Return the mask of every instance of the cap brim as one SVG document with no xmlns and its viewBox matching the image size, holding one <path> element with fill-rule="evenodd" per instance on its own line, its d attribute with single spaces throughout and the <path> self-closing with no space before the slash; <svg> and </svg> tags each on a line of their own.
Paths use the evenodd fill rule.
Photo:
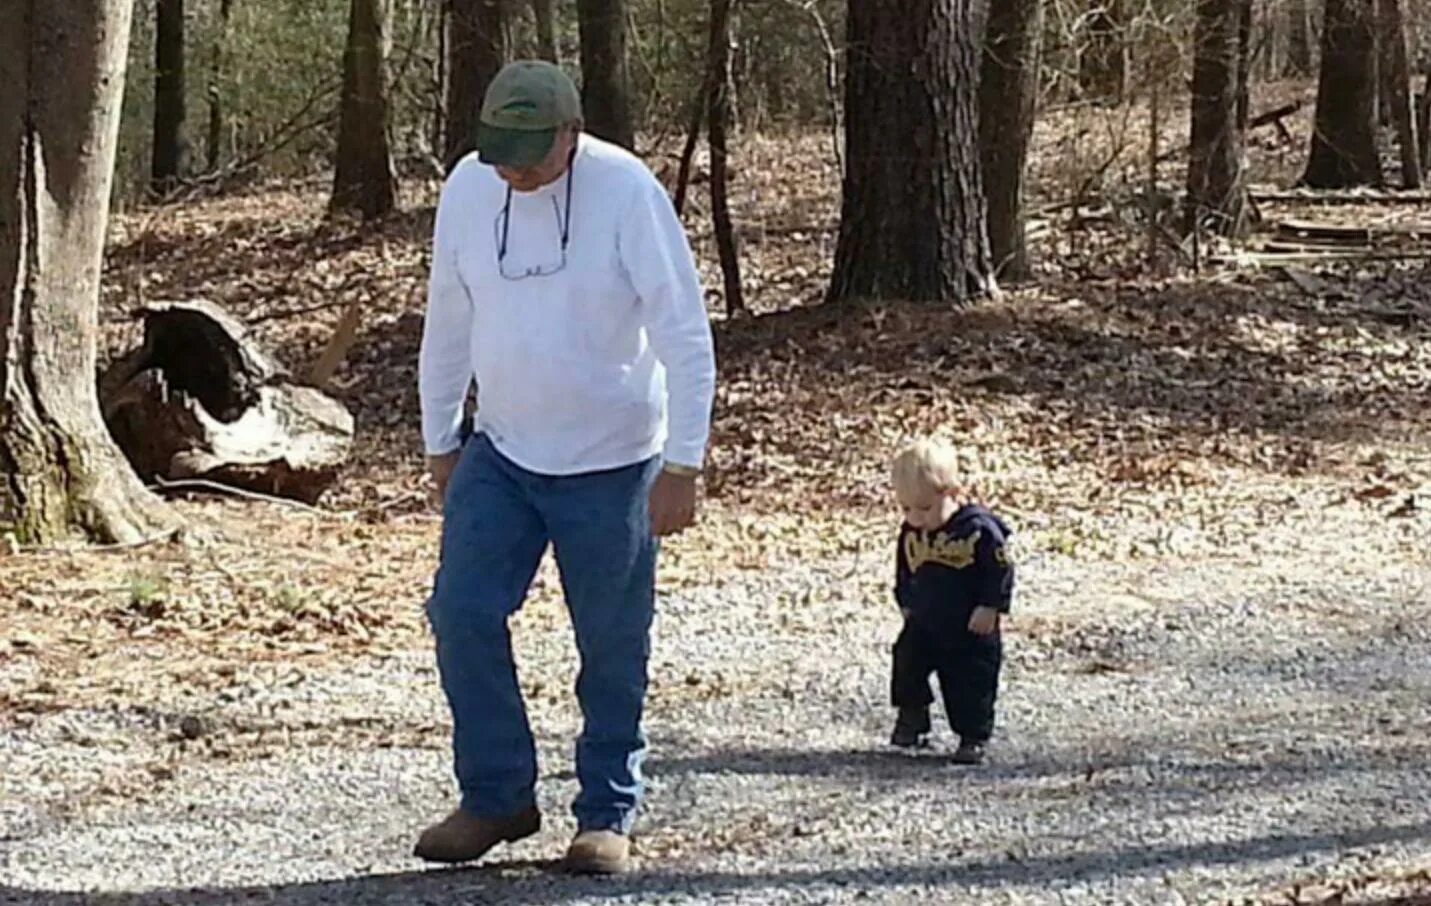
<svg viewBox="0 0 1431 906">
<path fill-rule="evenodd" d="M 541 163 L 549 154 L 555 142 L 557 130 L 519 130 L 502 128 L 479 123 L 477 131 L 476 143 L 480 161 L 490 165 L 516 167 L 530 167 Z"/>
</svg>

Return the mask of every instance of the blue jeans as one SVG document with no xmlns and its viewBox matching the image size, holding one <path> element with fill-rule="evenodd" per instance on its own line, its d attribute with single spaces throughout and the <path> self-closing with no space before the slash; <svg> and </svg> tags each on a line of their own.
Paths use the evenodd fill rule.
<svg viewBox="0 0 1431 906">
<path fill-rule="evenodd" d="M 628 834 L 644 789 L 641 766 L 646 746 L 640 723 L 647 686 L 657 544 L 649 525 L 648 492 L 659 467 L 655 459 L 610 471 L 571 476 L 546 476 L 526 471 L 502 456 L 485 436 L 477 434 L 466 443 L 449 484 L 444 510 L 440 563 L 427 611 L 436 640 L 438 668 L 454 721 L 453 748 L 462 809 L 479 817 L 504 817 L 533 806 L 537 768 L 534 742 L 517 679 L 507 619 L 522 605 L 548 542 L 553 546 L 581 660 L 576 690 L 585 721 L 575 754 L 581 791 L 572 808 L 580 829 L 609 829 Z"/>
</svg>

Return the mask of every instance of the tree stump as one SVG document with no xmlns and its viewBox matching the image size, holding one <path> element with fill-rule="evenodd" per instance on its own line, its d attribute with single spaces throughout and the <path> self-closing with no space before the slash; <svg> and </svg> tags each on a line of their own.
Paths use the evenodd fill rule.
<svg viewBox="0 0 1431 906">
<path fill-rule="evenodd" d="M 136 312 L 144 323 L 144 344 L 114 362 L 100 378 L 100 399 L 107 426 L 137 473 L 147 481 L 199 479 L 312 504 L 330 487 L 349 454 L 354 432 L 353 418 L 342 404 L 314 388 L 298 385 L 246 335 L 244 326 L 217 305 L 202 301 L 154 303 Z"/>
</svg>

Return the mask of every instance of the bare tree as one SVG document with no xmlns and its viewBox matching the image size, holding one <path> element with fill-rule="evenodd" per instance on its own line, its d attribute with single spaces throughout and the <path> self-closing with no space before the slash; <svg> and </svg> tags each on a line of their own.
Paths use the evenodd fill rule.
<svg viewBox="0 0 1431 906">
<path fill-rule="evenodd" d="M 1128 61 L 1125 0 L 1092 0 L 1082 19 L 1083 42 L 1079 50 L 1079 88 L 1084 97 L 1115 104 L 1121 103 L 1126 94 Z M 994 3 L 996 9 L 1002 3 Z"/>
<path fill-rule="evenodd" d="M 1401 155 L 1402 185 L 1409 190 L 1421 187 L 1422 174 L 1415 116 L 1412 105 L 1410 68 L 1408 60 L 1406 36 L 1400 0 L 1376 0 L 1379 24 L 1381 75 L 1384 102 L 1396 127 Z"/>
<path fill-rule="evenodd" d="M 987 200 L 987 229 L 997 276 L 1001 282 L 1018 282 L 1030 279 L 1031 270 L 1025 234 L 1024 189 L 1027 158 L 1034 121 L 1039 84 L 1040 56 L 1043 10 L 1042 0 L 1007 0 L 990 6 L 984 41 L 979 102 L 981 160 Z"/>
<path fill-rule="evenodd" d="M 445 138 L 447 133 L 446 120 L 446 105 L 450 84 L 448 60 L 450 37 L 450 0 L 431 0 L 436 6 L 436 53 L 434 57 L 432 83 L 437 100 L 432 106 L 429 141 L 434 157 L 444 157 L 446 153 Z"/>
<path fill-rule="evenodd" d="M 530 0 L 535 21 L 538 52 L 541 58 L 553 63 L 560 63 L 560 54 L 557 36 L 557 14 L 554 0 Z"/>
<path fill-rule="evenodd" d="M 207 90 L 208 114 L 206 150 L 207 166 L 210 171 L 218 170 L 221 162 L 223 134 L 225 127 L 223 88 L 228 56 L 228 29 L 234 0 L 220 0 L 216 30 L 210 64 L 210 75 Z"/>
<path fill-rule="evenodd" d="M 701 84 L 699 93 L 692 106 L 686 138 L 680 158 L 674 194 L 674 206 L 678 214 L 684 213 L 694 162 L 694 156 L 698 146 L 702 128 L 708 114 L 711 79 L 712 75 L 708 66 L 706 75 Z"/>
<path fill-rule="evenodd" d="M 1260 77 L 1267 79 L 1278 79 L 1289 69 L 1288 60 L 1288 47 L 1291 33 L 1289 17 L 1284 3 L 1263 3 L 1256 6 L 1254 17 L 1254 27 L 1257 35 L 1258 49 L 1257 60 Z"/>
<path fill-rule="evenodd" d="M 1313 188 L 1340 188 L 1366 184 L 1381 185 L 1382 177 L 1375 139 L 1376 96 L 1375 36 L 1373 0 L 1325 0 L 1325 18 L 1322 37 L 1322 55 L 1314 129 L 1308 165 L 1301 183 Z"/>
<path fill-rule="evenodd" d="M 503 0 L 448 0 L 447 65 L 446 126 L 445 153 L 448 169 L 474 147 L 476 126 L 487 87 L 506 61 L 508 53 L 505 23 L 505 10 Z"/>
<path fill-rule="evenodd" d="M 32 543 L 52 540 L 77 527 L 100 541 L 135 542 L 174 525 L 166 508 L 141 485 L 103 426 L 96 390 L 99 285 L 132 9 L 130 0 L 67 0 L 63 2 L 0 2 L 0 162 L 0 418 L 0 530 Z"/>
<path fill-rule="evenodd" d="M 358 213 L 367 218 L 380 217 L 396 206 L 396 183 L 387 132 L 389 117 L 386 58 L 388 50 L 387 19 L 387 0 L 351 0 L 348 37 L 344 55 L 344 73 L 334 180 L 329 209 Z"/>
<path fill-rule="evenodd" d="M 1428 73 L 1423 82 L 1423 88 L 1417 98 L 1415 113 L 1417 125 L 1417 134 L 1420 151 L 1420 163 L 1423 173 L 1431 170 L 1431 73 Z"/>
<path fill-rule="evenodd" d="M 958 302 L 992 290 L 993 284 L 979 156 L 977 92 L 981 33 L 980 0 L 850 0 L 847 18 L 846 133 L 847 162 L 839 240 L 829 296 L 834 301 L 870 298 Z"/>
<path fill-rule="evenodd" d="M 582 80 L 582 98 L 587 130 L 596 136 L 628 148 L 634 147 L 634 127 L 630 105 L 626 39 L 626 0 L 577 0 Z"/>
<path fill-rule="evenodd" d="M 1279 9 L 1286 20 L 1288 31 L 1288 47 L 1286 67 L 1281 75 L 1297 77 L 1309 76 L 1313 71 L 1316 42 L 1313 24 L 1313 0 L 1284 0 Z"/>
<path fill-rule="evenodd" d="M 728 150 L 727 131 L 731 116 L 729 104 L 730 70 L 732 50 L 731 19 L 733 0 L 711 0 L 709 43 L 709 68 L 707 101 L 711 158 L 711 174 L 710 187 L 714 230 L 722 270 L 727 312 L 730 316 L 745 310 L 740 273 L 739 260 L 728 203 Z"/>
<path fill-rule="evenodd" d="M 1244 15 L 1250 11 L 1252 0 L 1197 0 L 1191 114 L 1191 135 L 1184 228 L 1190 233 L 1206 226 L 1226 236 L 1242 233 L 1247 196 L 1244 177 L 1245 88 L 1246 84 Z"/>
<path fill-rule="evenodd" d="M 182 173 L 184 152 L 183 127 L 186 117 L 185 80 L 185 17 L 184 0 L 156 0 L 155 74 L 151 174 L 151 188 L 159 195 L 172 189 Z"/>
<path fill-rule="evenodd" d="M 1237 34 L 1237 82 L 1236 111 L 1238 130 L 1245 135 L 1249 125 L 1251 100 L 1250 89 L 1252 80 L 1254 9 L 1255 0 L 1235 0 L 1238 11 Z"/>
</svg>

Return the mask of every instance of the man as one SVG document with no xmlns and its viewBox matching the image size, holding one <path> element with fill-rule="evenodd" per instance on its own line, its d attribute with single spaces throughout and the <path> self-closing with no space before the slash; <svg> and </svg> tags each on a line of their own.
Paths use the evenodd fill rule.
<svg viewBox="0 0 1431 906">
<path fill-rule="evenodd" d="M 663 187 L 634 155 L 582 132 L 578 90 L 556 65 L 522 60 L 498 73 L 484 98 L 474 153 L 463 159 L 448 178 L 438 205 L 428 303 L 419 367 L 424 440 L 436 489 L 444 501 L 441 559 L 428 607 L 441 679 L 454 719 L 454 761 L 462 799 L 456 812 L 421 835 L 415 855 L 441 863 L 477 859 L 495 845 L 536 834 L 541 822 L 535 803 L 536 755 L 513 663 L 507 619 L 520 608 L 547 544 L 553 545 L 582 663 L 576 689 L 585 724 L 575 750 L 580 792 L 572 807 L 579 828 L 565 859 L 571 871 L 611 874 L 629 866 L 629 834 L 643 790 L 641 725 L 653 611 L 657 536 L 679 532 L 694 522 L 698 477 L 707 444 L 714 383 L 713 340 L 688 242 Z M 474 376 L 479 390 L 474 434 L 462 444 L 465 394 Z"/>
</svg>

